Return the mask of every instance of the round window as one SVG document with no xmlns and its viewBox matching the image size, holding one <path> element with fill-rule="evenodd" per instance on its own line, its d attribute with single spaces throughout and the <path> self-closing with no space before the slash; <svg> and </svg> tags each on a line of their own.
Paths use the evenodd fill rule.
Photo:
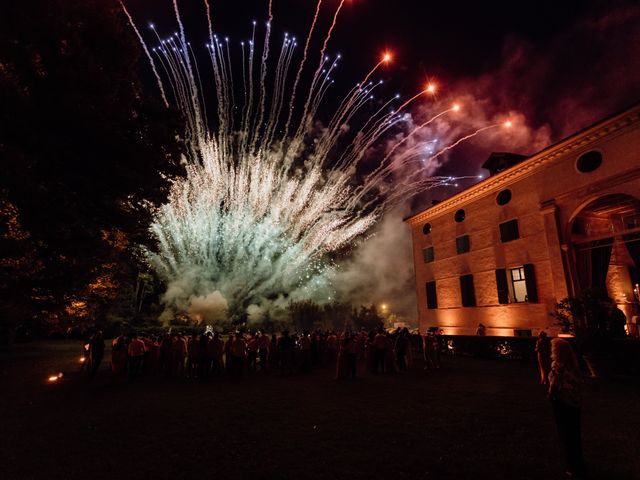
<svg viewBox="0 0 640 480">
<path fill-rule="evenodd" d="M 465 220 L 465 212 L 463 209 L 459 209 L 455 214 L 454 217 L 455 221 L 459 223 Z"/>
<path fill-rule="evenodd" d="M 423 227 L 423 229 L 422 230 L 424 235 L 426 235 L 430 233 L 431 231 L 431 225 L 430 223 L 426 223 Z"/>
<path fill-rule="evenodd" d="M 503 190 L 498 194 L 496 198 L 496 203 L 497 201 L 498 205 L 503 206 L 507 204 L 511 201 L 512 197 L 512 193 L 510 189 L 506 189 L 504 190 Z"/>
<path fill-rule="evenodd" d="M 588 173 L 593 171 L 600 167 L 602 163 L 602 155 L 600 152 L 593 150 L 595 151 L 590 151 L 580 156 L 577 161 L 576 166 L 578 170 L 583 173 Z"/>
</svg>

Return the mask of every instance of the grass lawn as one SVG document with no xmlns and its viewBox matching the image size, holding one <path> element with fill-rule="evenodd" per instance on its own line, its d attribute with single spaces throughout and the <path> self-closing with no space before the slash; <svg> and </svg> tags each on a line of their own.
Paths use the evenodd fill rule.
<svg viewBox="0 0 640 480">
<path fill-rule="evenodd" d="M 149 377 L 113 382 L 106 367 L 91 384 L 78 373 L 79 341 L 19 344 L 0 351 L 0 479 L 194 479 L 198 478 L 255 479 L 353 479 L 392 478 L 431 479 L 564 479 L 562 456 L 545 390 L 537 384 L 536 366 L 525 363 L 445 357 L 443 370 L 425 372 L 417 362 L 413 370 L 403 375 L 363 376 L 355 381 L 334 381 L 329 370 L 287 377 L 257 374 L 234 383 L 222 377 L 205 382 Z M 583 427 L 585 454 L 592 478 L 611 480 L 640 479 L 640 380 L 635 378 L 586 382 Z M 46 384 L 47 375 L 60 371 L 66 374 L 58 384 Z"/>
</svg>

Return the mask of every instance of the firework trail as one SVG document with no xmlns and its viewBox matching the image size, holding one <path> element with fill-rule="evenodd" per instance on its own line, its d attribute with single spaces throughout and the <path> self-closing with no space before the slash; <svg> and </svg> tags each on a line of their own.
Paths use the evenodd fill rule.
<svg viewBox="0 0 640 480">
<path fill-rule="evenodd" d="M 294 107 L 294 103 L 297 89 L 303 69 L 307 59 L 309 44 L 313 34 L 317 21 L 322 2 L 322 0 L 319 0 L 316 5 L 315 13 L 308 33 L 306 39 L 301 61 L 293 84 L 291 100 L 290 99 L 288 117 L 286 121 L 284 129 L 285 135 L 288 135 L 290 123 L 292 118 Z"/>
<path fill-rule="evenodd" d="M 331 295 L 330 277 L 336 259 L 377 222 L 384 211 L 405 194 L 452 183 L 453 178 L 415 175 L 416 169 L 394 188 L 395 175 L 418 155 L 415 146 L 397 153 L 399 147 L 438 118 L 458 109 L 450 108 L 414 128 L 386 151 L 380 141 L 387 132 L 405 123 L 407 115 L 398 111 L 425 93 L 421 91 L 393 111 L 388 109 L 399 97 L 388 100 L 372 115 L 367 115 L 359 130 L 349 128 L 382 82 L 368 81 L 377 69 L 391 60 L 386 53 L 360 83 L 350 90 L 325 128 L 318 128 L 314 115 L 333 82 L 331 76 L 339 60 L 329 61 L 324 55 L 344 0 L 338 6 L 320 52 L 320 63 L 313 76 L 294 135 L 287 134 L 293 111 L 293 95 L 288 106 L 286 128 L 277 133 L 290 83 L 291 64 L 297 65 L 292 96 L 298 85 L 322 0 L 318 1 L 300 63 L 294 62 L 295 39 L 285 34 L 274 68 L 267 68 L 273 15 L 270 0 L 262 54 L 256 55 L 256 24 L 239 60 L 231 55 L 228 38 L 223 41 L 214 34 L 209 2 L 204 0 L 209 36 L 208 52 L 218 116 L 208 125 L 204 110 L 202 83 L 195 56 L 186 39 L 177 0 L 172 1 L 180 31 L 167 39 L 157 38 L 158 44 L 153 50 L 165 76 L 155 75 L 160 86 L 169 85 L 174 105 L 186 116 L 186 177 L 174 179 L 167 203 L 154 210 L 151 231 L 158 247 L 144 251 L 147 261 L 167 285 L 164 319 L 180 312 L 211 323 L 242 316 L 250 305 L 286 298 L 326 298 Z M 369 173 L 356 171 L 366 154 L 383 148 L 379 163 Z M 242 82 L 238 87 L 233 82 L 234 62 L 241 62 Z M 241 88 L 242 109 L 235 110 L 235 88 Z M 267 96 L 267 79 L 273 91 Z"/>
<path fill-rule="evenodd" d="M 315 110 L 308 110 L 313 97 L 312 93 L 317 84 L 319 78 L 322 72 L 322 68 L 325 62 L 325 54 L 327 46 L 337 22 L 339 14 L 344 4 L 345 0 L 341 0 L 334 14 L 331 25 L 325 38 L 319 56 L 319 63 L 312 80 L 311 89 L 304 104 L 302 118 L 296 134 L 294 138 L 299 138 L 303 130 L 308 124 L 308 119 L 314 116 Z M 300 145 L 297 143 L 293 143 L 295 149 Z"/>
<path fill-rule="evenodd" d="M 479 134 L 489 129 L 504 126 L 508 126 L 502 123 L 498 123 L 480 128 L 471 133 L 464 136 L 460 138 L 453 143 L 449 145 L 441 150 L 436 154 L 428 158 L 430 161 L 439 157 L 448 151 L 454 148 L 463 142 L 478 135 Z"/>
<path fill-rule="evenodd" d="M 161 97 L 166 107 L 169 107 L 169 103 L 166 97 L 162 81 L 158 72 L 154 61 L 139 31 L 135 25 L 131 16 L 124 4 L 121 1 L 120 4 L 123 10 L 134 30 L 143 47 L 143 49 L 150 63 L 153 72 L 156 78 L 160 91 Z"/>
</svg>

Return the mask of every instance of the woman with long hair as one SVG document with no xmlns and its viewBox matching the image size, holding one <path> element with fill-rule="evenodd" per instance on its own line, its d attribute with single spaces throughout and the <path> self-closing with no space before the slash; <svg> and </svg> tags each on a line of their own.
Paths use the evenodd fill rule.
<svg viewBox="0 0 640 480">
<path fill-rule="evenodd" d="M 549 374 L 549 397 L 551 401 L 558 430 L 564 449 L 567 465 L 567 475 L 580 478 L 584 475 L 585 469 L 582 451 L 581 438 L 581 395 L 582 379 L 577 359 L 568 341 L 561 338 L 556 338 L 551 341 L 551 370 Z"/>
</svg>

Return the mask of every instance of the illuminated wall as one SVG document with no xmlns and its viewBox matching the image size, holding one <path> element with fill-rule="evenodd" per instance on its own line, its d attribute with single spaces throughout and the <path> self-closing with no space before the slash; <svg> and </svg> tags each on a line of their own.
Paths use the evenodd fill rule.
<svg viewBox="0 0 640 480">
<path fill-rule="evenodd" d="M 487 326 L 487 335 L 513 335 L 519 329 L 530 330 L 534 336 L 541 330 L 556 331 L 554 319 L 549 315 L 557 301 L 579 290 L 571 233 L 572 222 L 583 208 L 603 195 L 626 194 L 640 199 L 640 105 L 621 114 L 607 119 L 570 137 L 406 220 L 412 231 L 419 322 L 421 331 L 430 326 L 439 326 L 448 334 L 474 334 L 479 322 Z M 496 269 L 508 269 L 525 265 L 533 265 L 538 302 L 499 304 Z M 628 269 L 633 262 L 624 246 L 615 244 L 607 277 L 607 284 L 610 294 L 630 319 L 631 304 L 634 300 Z M 473 274 L 476 307 L 462 307 L 460 275 Z M 499 224 L 517 218 L 520 238 L 505 243 L 501 241 Z M 580 171 L 584 154 L 596 150 L 602 157 L 602 163 L 590 171 Z M 427 309 L 426 282 L 436 281 L 437 308 Z M 456 237 L 469 234 L 470 248 L 468 253 L 456 253 Z M 423 248 L 434 247 L 434 262 L 424 263 Z M 498 195 L 508 189 L 511 193 L 511 200 L 501 206 L 497 200 Z M 456 222 L 456 213 L 464 209 L 464 220 Z M 428 232 L 424 233 L 424 224 L 429 224 Z"/>
</svg>

